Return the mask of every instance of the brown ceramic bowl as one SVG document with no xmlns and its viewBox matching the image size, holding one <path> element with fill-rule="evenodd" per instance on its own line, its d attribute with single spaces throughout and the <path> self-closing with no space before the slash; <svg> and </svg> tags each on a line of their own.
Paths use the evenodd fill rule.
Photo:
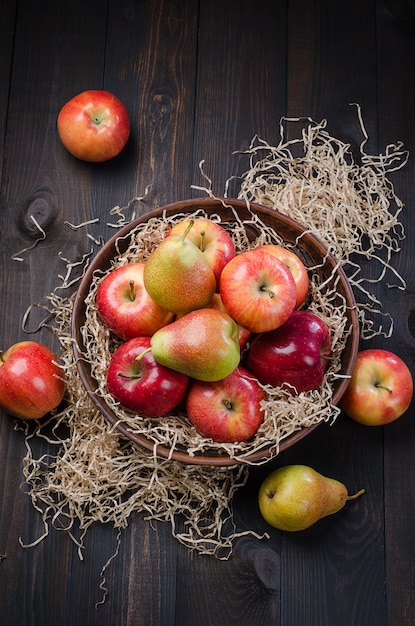
<svg viewBox="0 0 415 626">
<path fill-rule="evenodd" d="M 81 358 L 84 350 L 81 328 L 85 323 L 86 308 L 84 302 L 89 292 L 92 277 L 97 270 L 105 272 L 110 268 L 112 260 L 121 252 L 125 251 L 130 243 L 129 234 L 136 227 L 154 217 L 171 216 L 178 214 L 191 214 L 197 209 L 202 209 L 206 215 L 220 215 L 221 221 L 231 225 L 235 220 L 235 212 L 244 225 L 249 237 L 255 238 L 258 234 L 258 228 L 252 221 L 252 213 L 258 215 L 263 224 L 277 232 L 286 243 L 291 244 L 306 266 L 310 267 L 321 266 L 316 270 L 323 280 L 332 276 L 333 268 L 337 267 L 336 260 L 328 253 L 325 245 L 314 235 L 306 231 L 304 227 L 290 218 L 271 209 L 252 203 L 249 210 L 245 202 L 240 200 L 203 198 L 178 202 L 150 211 L 119 230 L 103 247 L 94 258 L 81 281 L 74 302 L 72 321 L 72 334 L 74 341 L 74 352 L 79 373 L 85 387 L 92 400 L 105 417 L 117 428 L 122 435 L 149 450 L 154 450 L 154 442 L 142 435 L 134 433 L 115 414 L 102 397 L 96 394 L 97 382 L 93 379 L 88 363 Z M 352 329 L 341 355 L 341 375 L 333 385 L 332 405 L 337 405 L 347 385 L 347 378 L 351 373 L 357 354 L 359 342 L 359 325 L 356 305 L 351 287 L 343 270 L 339 266 L 336 270 L 337 285 L 336 290 L 347 303 L 348 326 Z M 184 447 L 173 450 L 158 444 L 156 452 L 158 456 L 186 463 L 216 466 L 225 466 L 234 465 L 241 461 L 215 450 L 190 456 Z M 320 424 L 316 423 L 295 432 L 280 442 L 278 451 L 281 452 L 304 438 Z M 276 455 L 275 443 L 245 456 L 245 461 L 255 463 Z"/>
</svg>

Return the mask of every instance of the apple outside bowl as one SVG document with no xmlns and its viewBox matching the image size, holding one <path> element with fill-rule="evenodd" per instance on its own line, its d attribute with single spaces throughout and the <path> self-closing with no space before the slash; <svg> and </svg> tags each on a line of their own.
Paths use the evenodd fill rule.
<svg viewBox="0 0 415 626">
<path fill-rule="evenodd" d="M 356 359 L 359 345 L 359 325 L 357 309 L 352 289 L 344 272 L 333 256 L 328 253 L 325 244 L 296 221 L 269 208 L 253 203 L 248 206 L 245 201 L 233 199 L 203 198 L 178 202 L 150 211 L 122 228 L 104 245 L 94 258 L 82 278 L 74 300 L 72 319 L 72 335 L 74 342 L 74 355 L 80 377 L 92 401 L 106 419 L 125 437 L 160 457 L 191 464 L 213 466 L 229 466 L 241 463 L 258 463 L 266 461 L 309 435 L 321 422 L 306 425 L 279 441 L 278 446 L 273 441 L 245 455 L 233 455 L 215 447 L 201 451 L 189 451 L 183 443 L 172 447 L 161 444 L 155 444 L 154 439 L 141 432 L 136 432 L 114 410 L 99 391 L 100 384 L 91 373 L 91 365 L 85 357 L 86 349 L 83 330 L 88 321 L 85 301 L 88 297 L 94 276 L 108 272 L 114 265 L 114 260 L 123 255 L 131 242 L 132 233 L 153 218 L 161 220 L 178 216 L 183 219 L 197 211 L 203 211 L 202 217 L 219 216 L 221 224 L 232 231 L 232 224 L 242 224 L 250 241 L 255 240 L 264 226 L 277 234 L 302 260 L 305 265 L 318 273 L 320 281 L 335 285 L 335 291 L 345 308 L 347 326 L 350 330 L 340 356 L 340 374 L 333 383 L 331 405 L 336 407 L 344 393 Z"/>
</svg>

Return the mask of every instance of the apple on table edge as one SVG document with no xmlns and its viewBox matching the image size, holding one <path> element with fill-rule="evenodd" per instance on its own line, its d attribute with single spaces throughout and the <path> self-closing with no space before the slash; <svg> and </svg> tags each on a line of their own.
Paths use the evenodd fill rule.
<svg viewBox="0 0 415 626">
<path fill-rule="evenodd" d="M 79 93 L 64 104 L 58 115 L 57 122 L 58 135 L 66 149 L 76 158 L 90 162 L 101 162 L 109 160 L 117 156 L 124 148 L 130 135 L 130 120 L 128 112 L 124 104 L 113 94 L 105 90 L 93 89 Z"/>
<path fill-rule="evenodd" d="M 59 406 L 64 396 L 66 389 L 66 384 L 64 371 L 59 359 L 51 350 L 39 342 L 31 341 L 23 341 L 14 344 L 3 353 L 0 353 L 0 407 L 9 414 L 15 417 L 26 419 L 39 419 Z"/>
<path fill-rule="evenodd" d="M 231 443 L 249 440 L 254 436 L 264 419 L 264 412 L 262 408 L 262 402 L 265 398 L 265 392 L 254 375 L 239 365 L 230 375 L 217 382 L 209 382 L 193 381 L 189 389 L 186 402 L 186 409 L 189 420 L 201 435 L 221 443 Z"/>
<path fill-rule="evenodd" d="M 340 401 L 340 408 L 353 420 L 364 425 L 375 426 L 387 424 L 401 417 L 410 406 L 413 395 L 413 378 L 411 372 L 405 362 L 397 355 L 387 350 L 374 348 L 363 350 L 358 353 L 348 386 Z"/>
</svg>

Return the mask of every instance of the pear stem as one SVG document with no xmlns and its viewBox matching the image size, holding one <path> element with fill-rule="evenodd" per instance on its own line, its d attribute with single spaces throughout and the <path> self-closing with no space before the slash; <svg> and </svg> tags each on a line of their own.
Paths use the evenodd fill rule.
<svg viewBox="0 0 415 626">
<path fill-rule="evenodd" d="M 188 225 L 183 233 L 182 237 L 182 241 L 184 241 L 194 224 L 194 220 L 190 220 Z"/>
<path fill-rule="evenodd" d="M 146 349 L 136 357 L 135 356 L 135 361 L 141 361 L 142 358 L 147 354 L 151 352 L 152 348 L 150 347 Z"/>
<path fill-rule="evenodd" d="M 200 240 L 201 240 L 200 245 L 200 249 L 203 253 L 204 252 L 206 247 L 205 242 L 205 231 L 201 231 L 200 234 Z"/>
<path fill-rule="evenodd" d="M 352 495 L 349 495 L 346 499 L 346 501 L 352 500 L 356 499 L 365 493 L 365 489 L 361 489 L 356 493 Z"/>
</svg>

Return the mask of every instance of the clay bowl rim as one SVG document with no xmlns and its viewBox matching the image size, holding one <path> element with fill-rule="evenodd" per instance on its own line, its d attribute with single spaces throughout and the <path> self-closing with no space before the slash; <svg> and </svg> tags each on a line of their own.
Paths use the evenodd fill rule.
<svg viewBox="0 0 415 626">
<path fill-rule="evenodd" d="M 72 313 L 71 328 L 75 361 L 79 375 L 86 390 L 94 404 L 111 424 L 115 425 L 120 434 L 162 458 L 178 461 L 188 464 L 225 467 L 268 460 L 276 456 L 275 444 L 271 444 L 239 458 L 234 458 L 221 453 L 215 454 L 204 453 L 191 456 L 183 450 L 171 450 L 164 446 L 155 444 L 144 436 L 130 431 L 109 408 L 102 397 L 95 395 L 88 365 L 82 357 L 82 339 L 80 329 L 85 319 L 85 309 L 84 302 L 89 290 L 89 285 L 95 271 L 109 268 L 110 261 L 116 256 L 116 243 L 123 239 L 127 240 L 129 233 L 142 223 L 154 217 L 160 217 L 164 212 L 168 217 L 178 213 L 189 213 L 198 209 L 205 210 L 212 209 L 212 213 L 220 214 L 227 206 L 236 211 L 248 211 L 247 203 L 243 200 L 226 198 L 207 198 L 190 199 L 172 203 L 150 210 L 119 229 L 96 254 L 82 277 L 75 296 Z M 305 233 L 304 237 L 332 267 L 337 266 L 336 270 L 349 306 L 349 314 L 352 330 L 348 340 L 349 347 L 349 360 L 345 371 L 333 395 L 332 404 L 337 406 L 345 390 L 356 359 L 359 346 L 359 324 L 358 313 L 353 291 L 344 271 L 328 251 L 326 245 L 314 234 L 310 232 L 302 225 L 288 216 L 257 203 L 249 203 L 249 211 L 262 217 L 266 216 L 272 220 L 276 219 L 287 228 L 298 233 Z M 279 442 L 278 454 L 292 446 L 313 432 L 322 422 L 301 429 Z M 229 216 L 225 221 L 233 218 Z"/>
</svg>

